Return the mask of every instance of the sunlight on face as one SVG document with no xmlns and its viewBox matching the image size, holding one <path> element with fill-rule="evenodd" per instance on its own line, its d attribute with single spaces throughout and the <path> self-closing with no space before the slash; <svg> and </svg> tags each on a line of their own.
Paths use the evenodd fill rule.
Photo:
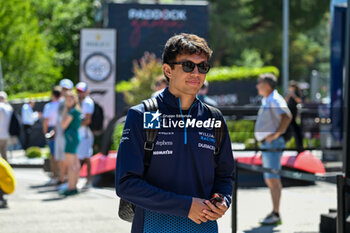
<svg viewBox="0 0 350 233">
<path fill-rule="evenodd" d="M 68 108 L 72 108 L 74 106 L 75 102 L 74 97 L 72 96 L 67 96 L 66 99 L 66 104 Z"/>
<path fill-rule="evenodd" d="M 192 72 L 187 72 L 183 71 L 181 63 L 174 65 L 174 69 L 171 69 L 169 65 L 165 64 L 163 68 L 165 72 L 169 78 L 169 88 L 174 94 L 179 93 L 189 95 L 196 95 L 199 90 L 203 84 L 205 80 L 206 74 L 199 73 L 197 65 Z M 203 62 L 207 62 L 207 57 L 203 54 L 191 54 L 193 55 L 185 54 L 181 54 L 177 56 L 177 57 L 175 62 L 190 61 L 196 64 Z"/>
<path fill-rule="evenodd" d="M 258 91 L 258 93 L 260 96 L 267 97 L 270 93 L 272 89 L 269 84 L 263 81 L 260 81 L 256 86 L 256 87 Z"/>
</svg>

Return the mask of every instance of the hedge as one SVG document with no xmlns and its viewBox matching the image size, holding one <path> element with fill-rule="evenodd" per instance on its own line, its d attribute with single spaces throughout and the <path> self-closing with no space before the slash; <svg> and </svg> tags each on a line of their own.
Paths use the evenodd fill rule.
<svg viewBox="0 0 350 233">
<path fill-rule="evenodd" d="M 273 66 L 268 66 L 260 68 L 239 67 L 233 66 L 231 67 L 213 67 L 207 75 L 206 80 L 209 82 L 222 81 L 239 80 L 251 78 L 255 78 L 264 73 L 272 73 L 276 75 L 277 78 L 279 75 L 279 69 Z"/>
<path fill-rule="evenodd" d="M 273 66 L 268 66 L 260 68 L 240 67 L 232 66 L 230 67 L 217 67 L 211 68 L 210 72 L 207 75 L 206 79 L 208 82 L 225 81 L 236 80 L 240 80 L 252 78 L 257 78 L 260 74 L 267 73 L 272 73 L 276 75 L 277 78 L 279 75 L 279 69 Z M 122 81 L 116 84 L 116 91 L 119 93 L 126 91 L 130 91 L 133 87 L 132 83 L 129 81 Z"/>
<path fill-rule="evenodd" d="M 27 99 L 34 99 L 38 100 L 45 99 L 49 99 L 51 95 L 51 91 L 47 91 L 49 92 L 36 93 L 26 92 L 20 92 L 13 95 L 9 95 L 8 99 L 10 100 L 8 101 L 13 101 Z"/>
</svg>

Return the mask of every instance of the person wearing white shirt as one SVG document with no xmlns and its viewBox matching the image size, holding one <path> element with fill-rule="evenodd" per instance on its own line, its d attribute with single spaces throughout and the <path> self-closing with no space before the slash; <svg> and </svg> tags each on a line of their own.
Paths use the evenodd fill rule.
<svg viewBox="0 0 350 233">
<path fill-rule="evenodd" d="M 48 184 L 54 184 L 58 183 L 58 166 L 54 156 L 55 154 L 55 148 L 54 150 L 55 142 L 55 128 L 57 121 L 58 114 L 59 100 L 61 93 L 61 88 L 58 86 L 53 88 L 51 98 L 51 102 L 47 103 L 44 107 L 43 116 L 43 132 L 45 136 L 47 139 L 47 143 L 49 147 L 51 156 L 50 158 L 50 162 L 52 173 L 53 171 L 53 176 L 51 180 L 50 180 Z"/>
<path fill-rule="evenodd" d="M 4 91 L 0 91 L 0 153 L 3 159 L 7 160 L 7 143 L 10 136 L 9 133 L 9 127 L 11 118 L 13 111 L 12 107 L 7 103 L 7 95 Z"/>
<path fill-rule="evenodd" d="M 79 129 L 79 133 L 81 141 L 80 142 L 77 151 L 77 153 L 82 165 L 85 163 L 87 164 L 87 182 L 85 187 L 89 187 L 91 180 L 91 167 L 90 158 L 93 154 L 93 150 L 94 136 L 89 126 L 92 119 L 92 115 L 94 111 L 94 102 L 88 94 L 89 94 L 86 82 L 79 82 L 76 86 L 76 88 L 81 106 L 81 111 L 83 119 L 81 125 Z"/>
<path fill-rule="evenodd" d="M 30 136 L 32 131 L 32 127 L 34 124 L 39 118 L 39 114 L 38 112 L 34 112 L 33 109 L 35 105 L 35 102 L 32 100 L 30 100 L 29 103 L 24 104 L 22 107 L 22 115 L 21 117 L 24 128 L 25 135 L 23 148 L 26 149 L 29 147 L 30 140 Z"/>
<path fill-rule="evenodd" d="M 281 170 L 281 159 L 285 142 L 283 135 L 287 128 L 292 118 L 291 113 L 284 98 L 276 91 L 277 79 L 273 74 L 263 74 L 259 76 L 257 86 L 258 94 L 263 97 L 262 102 L 262 106 L 260 107 L 254 130 L 256 139 L 261 142 L 261 149 L 271 150 L 269 151 L 262 151 L 262 162 L 264 167 L 277 170 Z M 279 212 L 280 201 L 282 186 L 279 175 L 268 173 L 264 173 L 264 180 L 270 191 L 272 199 L 273 208 L 272 212 L 265 217 L 260 223 L 264 225 L 276 225 L 281 224 L 281 218 Z"/>
</svg>

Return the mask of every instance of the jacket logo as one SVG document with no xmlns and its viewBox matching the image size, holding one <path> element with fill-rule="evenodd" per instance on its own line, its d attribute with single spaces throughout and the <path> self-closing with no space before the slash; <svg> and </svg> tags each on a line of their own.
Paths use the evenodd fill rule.
<svg viewBox="0 0 350 233">
<path fill-rule="evenodd" d="M 163 140 L 161 141 L 157 141 L 156 144 L 158 146 L 172 146 L 173 144 L 173 142 L 171 141 L 167 141 Z"/>
<path fill-rule="evenodd" d="M 166 150 L 164 151 L 153 151 L 153 155 L 172 155 L 173 153 L 173 151 L 171 150 Z"/>
<path fill-rule="evenodd" d="M 144 129 L 160 129 L 161 123 L 161 119 L 160 121 L 161 112 L 160 114 L 158 109 L 156 112 L 144 112 Z"/>
<path fill-rule="evenodd" d="M 210 150 L 215 151 L 215 146 L 203 143 L 198 143 L 198 147 L 201 148 L 209 149 Z"/>
</svg>

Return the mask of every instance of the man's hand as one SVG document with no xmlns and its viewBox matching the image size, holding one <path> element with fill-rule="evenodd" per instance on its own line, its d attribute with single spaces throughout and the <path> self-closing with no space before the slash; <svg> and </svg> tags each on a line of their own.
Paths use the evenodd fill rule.
<svg viewBox="0 0 350 233">
<path fill-rule="evenodd" d="M 265 141 L 269 143 L 278 138 L 278 136 L 279 138 L 281 134 L 278 132 L 275 133 L 270 135 L 268 135 L 265 139 Z"/>
<path fill-rule="evenodd" d="M 210 211 L 209 207 L 205 204 L 203 203 L 207 200 L 204 199 L 196 198 L 193 197 L 191 207 L 188 216 L 191 220 L 198 224 L 200 224 L 207 221 L 207 219 L 205 216 L 204 210 Z"/>
<path fill-rule="evenodd" d="M 284 113 L 282 114 L 281 115 L 281 120 L 280 124 L 275 133 L 274 133 L 270 135 L 265 138 L 265 141 L 269 143 L 274 140 L 278 138 L 284 133 L 285 133 L 292 119 L 292 118 L 291 114 Z"/>
<path fill-rule="evenodd" d="M 216 220 L 220 218 L 224 215 L 228 208 L 228 207 L 225 201 L 224 201 L 220 203 L 216 203 L 216 206 L 211 203 L 210 201 L 206 200 L 205 203 L 210 209 L 211 210 L 204 209 L 203 212 L 205 214 L 205 218 L 212 221 Z"/>
</svg>

